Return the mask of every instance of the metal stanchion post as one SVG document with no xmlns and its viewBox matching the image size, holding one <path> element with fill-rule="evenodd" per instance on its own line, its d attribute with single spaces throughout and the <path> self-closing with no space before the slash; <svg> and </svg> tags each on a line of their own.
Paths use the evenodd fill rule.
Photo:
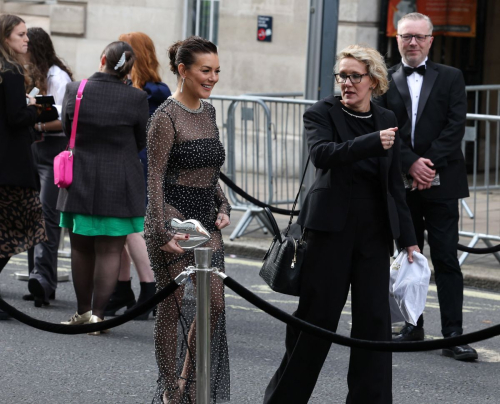
<svg viewBox="0 0 500 404">
<path fill-rule="evenodd" d="M 196 399 L 197 404 L 210 404 L 210 303 L 210 287 L 212 248 L 204 248 L 194 248 L 194 254 L 196 266 L 197 286 L 196 325 Z"/>
</svg>

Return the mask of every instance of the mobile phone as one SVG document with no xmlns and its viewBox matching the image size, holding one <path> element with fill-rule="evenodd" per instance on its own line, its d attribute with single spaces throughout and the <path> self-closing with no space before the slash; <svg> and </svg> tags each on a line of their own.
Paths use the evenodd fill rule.
<svg viewBox="0 0 500 404">
<path fill-rule="evenodd" d="M 51 106 L 55 104 L 55 101 L 53 96 L 44 96 L 42 95 L 38 96 L 39 95 L 35 96 L 36 102 L 36 104 L 41 105 L 47 105 Z"/>
<path fill-rule="evenodd" d="M 31 97 L 35 97 L 40 91 L 37 87 L 34 87 L 30 92 L 28 95 Z M 27 105 L 29 105 L 29 98 L 26 98 Z"/>
</svg>

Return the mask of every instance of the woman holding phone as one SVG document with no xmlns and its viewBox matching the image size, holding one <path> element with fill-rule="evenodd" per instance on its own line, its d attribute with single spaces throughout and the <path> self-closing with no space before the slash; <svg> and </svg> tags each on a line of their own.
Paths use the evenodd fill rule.
<svg viewBox="0 0 500 404">
<path fill-rule="evenodd" d="M 59 213 L 56 208 L 59 189 L 54 183 L 53 160 L 62 151 L 66 148 L 68 141 L 62 129 L 62 123 L 58 112 L 61 108 L 67 84 L 72 81 L 72 73 L 56 54 L 50 36 L 41 28 L 36 27 L 26 30 L 29 40 L 27 57 L 29 61 L 29 67 L 34 83 L 42 95 L 53 95 L 54 105 L 50 105 L 49 111 L 43 111 L 34 127 L 39 134 L 39 140 L 32 144 L 33 153 L 41 188 L 40 193 L 48 240 L 39 244 L 28 251 L 28 256 L 30 277 L 28 283 L 29 294 L 23 296 L 23 300 L 34 300 L 35 307 L 49 304 L 49 299 L 55 298 L 55 291 L 57 287 L 57 257 L 61 231 L 59 224 Z"/>
</svg>

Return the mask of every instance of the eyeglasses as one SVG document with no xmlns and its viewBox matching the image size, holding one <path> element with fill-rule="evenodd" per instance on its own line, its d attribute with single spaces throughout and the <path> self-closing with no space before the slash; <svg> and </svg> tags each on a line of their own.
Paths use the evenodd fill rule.
<svg viewBox="0 0 500 404">
<path fill-rule="evenodd" d="M 350 80 L 352 84 L 357 84 L 361 82 L 363 77 L 364 76 L 368 76 L 369 74 L 370 73 L 360 74 L 352 74 L 348 75 L 344 73 L 338 73 L 334 74 L 337 83 L 345 83 L 348 79 Z"/>
<path fill-rule="evenodd" d="M 401 34 L 403 35 L 398 34 L 397 36 L 399 36 L 403 41 L 404 42 L 411 42 L 414 37 L 418 42 L 423 42 L 425 41 L 427 37 L 432 37 L 432 35 L 423 35 L 417 34 L 419 35 L 405 34 Z"/>
</svg>

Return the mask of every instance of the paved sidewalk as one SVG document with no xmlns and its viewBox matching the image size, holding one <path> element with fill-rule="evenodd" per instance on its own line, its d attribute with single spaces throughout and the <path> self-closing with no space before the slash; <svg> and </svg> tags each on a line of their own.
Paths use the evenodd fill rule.
<svg viewBox="0 0 500 404">
<path fill-rule="evenodd" d="M 256 221 L 252 221 L 245 234 L 241 237 L 231 241 L 229 237 L 245 212 L 233 210 L 231 214 L 231 225 L 224 229 L 223 232 L 226 254 L 251 258 L 262 259 L 270 245 L 272 240 L 272 236 L 258 229 L 258 225 Z M 462 271 L 464 275 L 464 282 L 466 286 L 487 289 L 500 292 L 500 264 L 493 254 L 481 255 L 476 255 L 470 254 L 462 267 Z M 280 229 L 286 228 L 289 217 L 275 214 L 275 217 Z M 430 260 L 429 249 L 424 247 L 424 254 L 429 260 L 429 264 L 432 271 L 432 264 Z M 470 238 L 461 238 L 459 243 L 466 245 L 470 242 Z M 481 241 L 476 247 L 487 247 Z"/>
</svg>

